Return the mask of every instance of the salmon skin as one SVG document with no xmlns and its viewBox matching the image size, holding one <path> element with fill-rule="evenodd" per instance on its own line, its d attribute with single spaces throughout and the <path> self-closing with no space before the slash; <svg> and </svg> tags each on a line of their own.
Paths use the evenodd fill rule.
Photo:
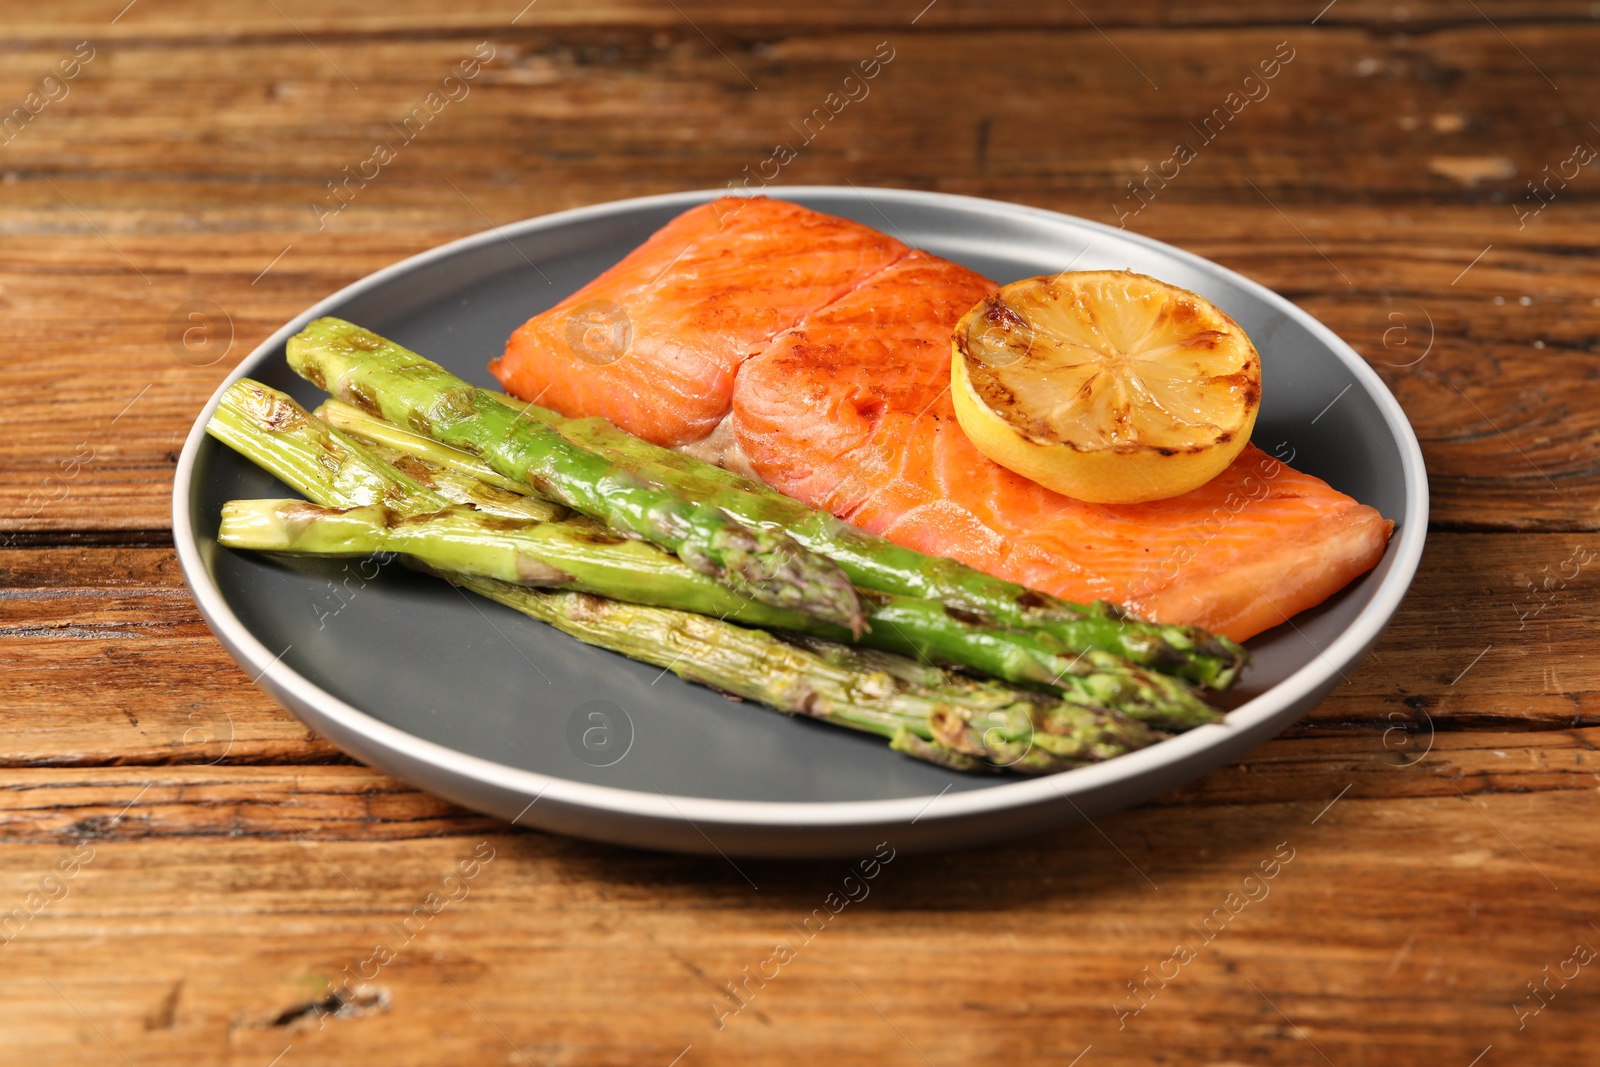
<svg viewBox="0 0 1600 1067">
<path fill-rule="evenodd" d="M 1096 505 L 1059 495 L 992 462 L 971 444 L 957 422 L 949 395 L 950 337 L 958 318 L 998 285 L 958 264 L 918 251 L 865 226 L 783 202 L 754 197 L 716 200 L 681 214 L 607 273 L 518 329 L 491 370 L 509 392 L 576 417 L 601 416 L 641 437 L 753 474 L 778 490 L 909 548 L 953 558 L 1001 577 L 1072 600 L 1110 599 L 1159 622 L 1197 625 L 1242 641 L 1321 602 L 1376 565 L 1394 525 L 1363 504 L 1251 445 L 1218 478 L 1181 497 L 1133 505 Z"/>
</svg>

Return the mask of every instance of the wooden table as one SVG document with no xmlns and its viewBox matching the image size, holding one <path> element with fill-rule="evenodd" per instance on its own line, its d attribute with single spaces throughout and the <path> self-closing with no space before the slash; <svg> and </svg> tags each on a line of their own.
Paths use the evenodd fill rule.
<svg viewBox="0 0 1600 1067">
<path fill-rule="evenodd" d="M 0 308 L 4 308 L 0 452 L 0 699 L 0 1062 L 26 1064 L 836 1064 L 1528 1064 L 1593 1062 L 1599 943 L 1600 656 L 1595 643 L 1600 546 L 1600 160 L 1600 25 L 1588 0 L 1203 1 L 1083 0 L 1063 4 L 632 2 L 251 0 L 229 7 L 192 0 L 6 0 L 0 74 Z M 645 854 L 505 828 L 353 763 L 276 707 L 233 665 L 205 628 L 178 574 L 169 529 L 170 470 L 193 417 L 228 369 L 273 329 L 328 292 L 397 259 L 487 226 L 617 197 L 725 184 L 757 170 L 779 142 L 801 146 L 776 181 L 919 187 L 1014 200 L 1116 223 L 1211 257 L 1291 297 L 1357 346 L 1400 398 L 1424 443 L 1434 498 L 1429 548 L 1409 600 L 1373 656 L 1302 724 L 1237 763 L 1141 808 L 1045 837 L 956 855 L 902 856 L 770 981 L 744 983 L 847 873 L 843 862 L 741 864 L 757 891 L 722 860 Z M 361 168 L 433 92 L 453 94 L 337 213 L 329 184 Z M 1195 929 L 1276 856 L 1276 876 L 1209 941 Z M 803 121 L 841 89 L 857 94 L 804 143 Z M 843 79 L 873 54 L 890 54 L 863 96 Z M 444 81 L 473 52 L 493 54 L 471 78 Z M 728 982 L 750 990 L 733 1014 Z"/>
</svg>

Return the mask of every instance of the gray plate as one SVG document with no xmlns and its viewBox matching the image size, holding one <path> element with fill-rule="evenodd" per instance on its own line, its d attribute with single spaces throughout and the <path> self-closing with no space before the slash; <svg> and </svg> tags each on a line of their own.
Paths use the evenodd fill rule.
<svg viewBox="0 0 1600 1067">
<path fill-rule="evenodd" d="M 520 823 L 607 841 L 679 851 L 782 856 L 851 854 L 888 838 L 898 848 L 940 848 L 1031 833 L 1142 801 L 1212 770 L 1284 729 L 1319 701 L 1369 649 L 1402 600 L 1422 552 L 1428 508 L 1424 465 L 1412 429 L 1380 379 L 1332 332 L 1279 296 L 1217 265 L 1152 240 L 1056 213 L 988 200 L 914 191 L 792 186 L 774 192 L 810 207 L 861 221 L 1004 282 L 1063 269 L 1132 268 L 1204 294 L 1243 324 L 1261 351 L 1265 383 L 1255 442 L 1286 457 L 1397 521 L 1397 532 L 1378 568 L 1322 606 L 1249 643 L 1256 659 L 1224 725 L 1206 727 L 1107 763 L 1039 780 L 952 773 L 894 754 L 879 740 L 726 699 L 654 668 L 585 646 L 519 614 L 393 566 L 316 562 L 291 565 L 219 548 L 215 542 L 220 506 L 230 498 L 293 495 L 203 433 L 216 398 L 200 414 L 180 456 L 174 492 L 174 535 L 183 571 L 209 625 L 246 672 L 295 715 L 357 758 L 462 805 Z M 390 336 L 473 381 L 493 386 L 485 367 L 517 325 L 577 289 L 682 210 L 718 194 L 704 191 L 624 201 L 545 216 L 459 240 L 375 273 L 310 308 L 263 343 L 230 377 L 252 376 L 314 405 L 321 395 L 285 366 L 284 341 L 313 317 L 336 314 Z"/>
</svg>

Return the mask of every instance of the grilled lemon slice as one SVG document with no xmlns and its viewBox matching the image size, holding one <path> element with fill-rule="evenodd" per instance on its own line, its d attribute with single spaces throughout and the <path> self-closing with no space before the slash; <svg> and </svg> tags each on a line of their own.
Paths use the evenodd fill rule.
<svg viewBox="0 0 1600 1067">
<path fill-rule="evenodd" d="M 1006 285 L 971 309 L 957 325 L 952 344 L 952 397 L 960 424 L 974 445 L 997 463 L 1065 495 L 1097 503 L 1134 503 L 1176 496 L 1201 486 L 1225 469 L 1249 441 L 1261 396 L 1259 355 L 1241 327 L 1213 304 L 1191 292 L 1131 271 L 1092 271 L 1043 276 Z"/>
</svg>

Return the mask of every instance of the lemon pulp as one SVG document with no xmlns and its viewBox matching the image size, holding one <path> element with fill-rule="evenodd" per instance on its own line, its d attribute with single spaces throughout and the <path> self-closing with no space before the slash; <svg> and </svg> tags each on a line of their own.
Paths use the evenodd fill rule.
<svg viewBox="0 0 1600 1067">
<path fill-rule="evenodd" d="M 1260 402 L 1260 356 L 1241 327 L 1217 307 L 1196 294 L 1132 271 L 1090 271 L 1043 276 L 1009 284 L 973 307 L 958 324 L 952 341 L 952 395 L 959 422 L 973 443 L 991 459 L 1060 493 L 1096 503 L 1134 503 L 1180 495 L 1204 484 L 1227 467 L 1248 442 Z"/>
</svg>

